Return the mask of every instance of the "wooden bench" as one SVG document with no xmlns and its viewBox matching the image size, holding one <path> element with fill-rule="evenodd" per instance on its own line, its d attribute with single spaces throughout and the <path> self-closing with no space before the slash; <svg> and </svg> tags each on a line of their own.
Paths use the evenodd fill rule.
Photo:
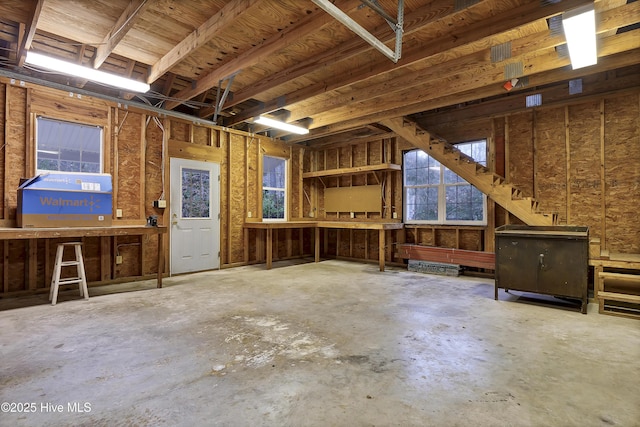
<svg viewBox="0 0 640 427">
<path fill-rule="evenodd" d="M 589 265 L 594 266 L 594 292 L 599 304 L 599 313 L 640 319 L 640 255 L 630 254 L 613 254 L 603 253 L 600 257 L 590 259 Z"/>
</svg>

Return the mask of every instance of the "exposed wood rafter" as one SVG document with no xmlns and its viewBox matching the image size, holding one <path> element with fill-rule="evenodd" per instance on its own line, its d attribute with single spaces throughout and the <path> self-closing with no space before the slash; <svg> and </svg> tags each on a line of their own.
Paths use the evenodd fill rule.
<svg viewBox="0 0 640 427">
<path fill-rule="evenodd" d="M 134 26 L 152 0 L 131 0 L 124 12 L 120 16 L 109 33 L 104 38 L 101 44 L 97 47 L 95 57 L 93 63 L 93 67 L 97 69 L 101 66 L 114 49 L 126 35 L 129 30 Z"/>
</svg>

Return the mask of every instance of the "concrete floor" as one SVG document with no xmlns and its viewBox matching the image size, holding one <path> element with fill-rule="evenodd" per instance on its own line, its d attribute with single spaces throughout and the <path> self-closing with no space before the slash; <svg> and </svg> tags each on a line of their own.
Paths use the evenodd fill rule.
<svg viewBox="0 0 640 427">
<path fill-rule="evenodd" d="M 98 296 L 107 288 L 92 288 L 90 301 L 79 300 L 76 292 L 64 292 L 57 307 L 46 304 L 46 295 L 31 297 L 38 305 L 0 311 L 0 402 L 13 402 L 22 413 L 0 413 L 0 426 L 43 426 L 66 425 L 111 426 L 487 426 L 640 426 L 640 321 L 598 314 L 596 305 L 589 305 L 589 314 L 500 292 L 501 301 L 493 301 L 493 280 L 423 275 L 392 268 L 381 274 L 375 265 L 338 261 L 292 265 L 278 264 L 267 272 L 262 265 L 167 278 L 164 289 L 155 289 L 153 281 L 135 285 L 147 290 Z M 10 307 L 11 301 L 0 301 L 0 309 Z"/>
</svg>

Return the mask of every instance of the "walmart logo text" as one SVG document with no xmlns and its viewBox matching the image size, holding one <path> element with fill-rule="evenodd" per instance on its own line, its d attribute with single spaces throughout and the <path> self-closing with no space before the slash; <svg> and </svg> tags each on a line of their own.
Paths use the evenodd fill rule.
<svg viewBox="0 0 640 427">
<path fill-rule="evenodd" d="M 94 200 L 93 195 L 89 198 L 79 199 L 65 199 L 61 197 L 60 198 L 44 197 L 40 197 L 40 202 L 42 206 L 51 206 L 74 207 L 89 207 L 91 212 L 94 207 L 99 208 L 99 200 Z"/>
</svg>

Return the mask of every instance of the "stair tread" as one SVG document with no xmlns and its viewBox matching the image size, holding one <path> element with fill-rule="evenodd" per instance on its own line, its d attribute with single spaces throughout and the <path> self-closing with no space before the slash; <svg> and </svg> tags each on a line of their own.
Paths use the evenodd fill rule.
<svg viewBox="0 0 640 427">
<path fill-rule="evenodd" d="M 530 225 L 557 225 L 558 217 L 557 213 L 543 213 L 539 211 L 540 205 L 539 201 L 531 197 L 524 197 L 522 191 L 511 184 L 506 182 L 504 178 L 483 165 L 474 161 L 471 157 L 459 150 L 456 146 L 445 141 L 436 139 L 430 136 L 428 140 L 422 135 L 430 135 L 413 121 L 403 117 L 402 127 L 410 126 L 416 130 L 415 134 L 407 136 L 417 138 L 416 146 L 425 146 L 434 157 L 453 171 L 457 173 L 508 211 L 517 216 L 526 223 Z M 390 121 L 389 128 L 397 128 L 397 121 Z M 400 133 L 408 134 L 399 130 Z"/>
</svg>

